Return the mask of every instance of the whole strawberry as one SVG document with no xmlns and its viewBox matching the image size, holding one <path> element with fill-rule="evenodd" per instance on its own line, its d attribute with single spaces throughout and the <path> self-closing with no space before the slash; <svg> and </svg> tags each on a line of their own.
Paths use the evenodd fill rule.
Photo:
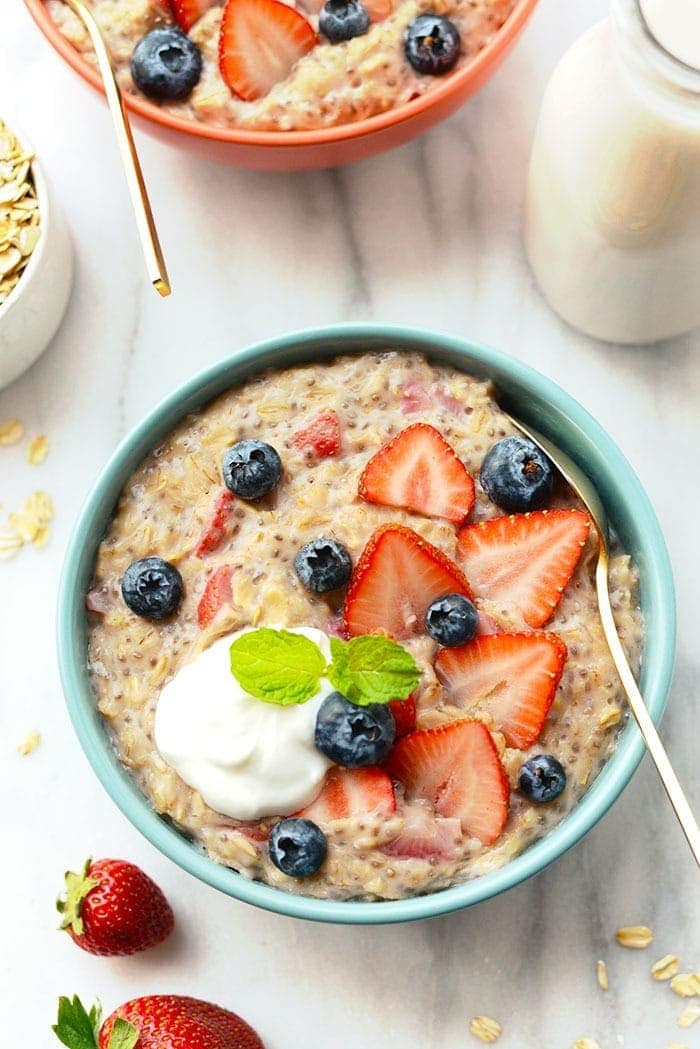
<svg viewBox="0 0 700 1049">
<path fill-rule="evenodd" d="M 174 919 L 171 907 L 160 889 L 146 874 L 133 864 L 117 859 L 102 859 L 94 862 L 88 859 L 81 873 L 66 872 L 66 892 L 57 902 L 57 907 L 62 916 L 61 929 L 65 929 L 77 945 L 89 953 L 105 956 L 128 955 L 148 949 L 165 940 L 173 929 Z"/>
<path fill-rule="evenodd" d="M 173 995 L 153 995 L 132 1000 L 117 1008 L 102 1025 L 99 1007 L 94 1005 L 88 1014 L 77 995 L 72 1000 L 65 997 L 59 999 L 58 1020 L 53 1029 L 60 1041 L 70 1049 L 187 1049 L 264 1049 L 263 1044 L 254 1030 L 239 1016 L 214 1004 L 188 997 Z"/>
</svg>

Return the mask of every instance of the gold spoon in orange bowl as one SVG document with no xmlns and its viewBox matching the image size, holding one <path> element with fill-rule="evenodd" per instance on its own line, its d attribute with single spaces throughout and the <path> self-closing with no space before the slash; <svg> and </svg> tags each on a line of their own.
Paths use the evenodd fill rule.
<svg viewBox="0 0 700 1049">
<path fill-rule="evenodd" d="M 587 509 L 597 535 L 599 547 L 596 568 L 596 586 L 600 614 L 605 637 L 631 709 L 673 809 L 697 864 L 700 868 L 700 829 L 635 680 L 617 630 L 612 609 L 608 585 L 609 549 L 609 529 L 607 513 L 594 485 L 578 465 L 540 433 L 503 411 L 513 426 L 543 450 L 565 479 Z"/>
<path fill-rule="evenodd" d="M 63 0 L 82 22 L 90 36 L 96 56 L 114 126 L 142 248 L 150 281 L 161 296 L 165 297 L 171 294 L 171 287 L 140 163 L 119 87 L 116 81 L 108 52 L 98 25 L 91 12 L 81 0 Z"/>
</svg>

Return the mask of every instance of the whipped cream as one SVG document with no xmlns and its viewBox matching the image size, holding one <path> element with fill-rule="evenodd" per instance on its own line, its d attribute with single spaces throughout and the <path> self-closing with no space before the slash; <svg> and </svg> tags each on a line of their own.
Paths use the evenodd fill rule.
<svg viewBox="0 0 700 1049">
<path fill-rule="evenodd" d="M 334 690 L 326 679 L 321 680 L 317 694 L 304 704 L 285 706 L 267 703 L 248 694 L 231 674 L 229 649 L 232 641 L 246 630 L 216 641 L 192 662 L 183 666 L 173 679 L 165 685 L 159 697 L 155 717 L 155 742 L 161 755 L 189 786 L 198 791 L 211 809 L 235 819 L 251 820 L 273 815 L 289 815 L 313 800 L 331 763 L 314 745 L 315 722 L 321 702 Z M 311 627 L 291 630 L 312 640 L 330 662 L 330 641 L 324 633 Z"/>
</svg>

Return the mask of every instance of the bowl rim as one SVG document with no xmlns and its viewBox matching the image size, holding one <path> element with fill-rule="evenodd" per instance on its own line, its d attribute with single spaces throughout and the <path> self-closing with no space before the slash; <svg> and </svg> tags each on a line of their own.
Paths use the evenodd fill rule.
<svg viewBox="0 0 700 1049">
<path fill-rule="evenodd" d="M 40 236 L 25 268 L 19 280 L 8 297 L 0 306 L 0 324 L 18 304 L 32 281 L 34 274 L 41 264 L 48 238 L 47 234 L 52 220 L 50 196 L 46 179 L 32 142 L 10 122 L 7 126 L 26 152 L 34 157 L 29 165 L 36 192 L 40 219 L 39 224 Z"/>
<path fill-rule="evenodd" d="M 70 716 L 84 752 L 105 789 L 130 822 L 157 848 L 187 872 L 238 900 L 287 916 L 345 924 L 383 924 L 443 915 L 500 894 L 544 869 L 577 843 L 599 821 L 625 788 L 645 753 L 643 740 L 633 721 L 627 725 L 614 752 L 588 791 L 559 825 L 502 868 L 445 890 L 397 901 L 335 901 L 295 895 L 249 879 L 211 859 L 156 812 L 118 760 L 96 714 L 92 690 L 81 655 L 80 626 L 85 620 L 84 595 L 79 582 L 87 564 L 91 567 L 99 538 L 91 537 L 94 518 L 106 526 L 125 479 L 152 446 L 180 419 L 235 383 L 268 367 L 286 367 L 290 360 L 275 360 L 288 352 L 300 361 L 319 359 L 314 350 L 332 342 L 334 356 L 369 343 L 369 348 L 406 348 L 465 359 L 464 371 L 504 375 L 525 395 L 569 419 L 573 430 L 599 450 L 624 504 L 634 508 L 634 520 L 645 556 L 646 582 L 662 625 L 645 638 L 644 694 L 650 713 L 657 724 L 665 707 L 674 665 L 676 625 L 673 577 L 664 539 L 648 497 L 631 467 L 614 442 L 587 411 L 554 382 L 525 363 L 498 350 L 446 332 L 396 325 L 353 323 L 302 329 L 255 343 L 203 369 L 159 402 L 120 443 L 95 481 L 82 508 L 67 548 L 60 585 L 57 616 L 59 670 Z"/>
<path fill-rule="evenodd" d="M 533 12 L 538 0 L 517 0 L 516 4 L 503 25 L 490 42 L 461 70 L 447 76 L 444 82 L 425 94 L 398 107 L 362 120 L 333 127 L 298 131 L 259 131 L 218 127 L 193 120 L 173 116 L 153 103 L 124 91 L 126 107 L 142 118 L 175 132 L 182 132 L 195 138 L 243 146 L 292 148 L 343 142 L 382 131 L 416 117 L 450 97 L 496 62 L 517 37 Z M 100 75 L 65 38 L 51 18 L 43 0 L 24 0 L 28 10 L 48 41 L 71 68 L 96 90 L 104 94 Z"/>
</svg>

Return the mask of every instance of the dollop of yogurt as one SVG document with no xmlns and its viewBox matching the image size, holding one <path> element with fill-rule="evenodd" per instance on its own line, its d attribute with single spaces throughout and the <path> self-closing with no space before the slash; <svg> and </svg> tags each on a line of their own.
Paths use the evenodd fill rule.
<svg viewBox="0 0 700 1049">
<path fill-rule="evenodd" d="M 211 809 L 235 819 L 251 820 L 273 815 L 290 815 L 313 800 L 331 763 L 316 747 L 314 741 L 316 717 L 321 703 L 334 688 L 323 678 L 315 696 L 301 705 L 283 706 L 267 703 L 247 693 L 231 673 L 229 652 L 232 641 L 244 630 L 216 641 L 193 661 L 183 666 L 160 693 L 155 714 L 155 741 L 161 755 L 189 786 L 198 791 Z M 330 641 L 324 633 L 311 627 L 291 630 L 312 640 L 330 662 Z"/>
</svg>

